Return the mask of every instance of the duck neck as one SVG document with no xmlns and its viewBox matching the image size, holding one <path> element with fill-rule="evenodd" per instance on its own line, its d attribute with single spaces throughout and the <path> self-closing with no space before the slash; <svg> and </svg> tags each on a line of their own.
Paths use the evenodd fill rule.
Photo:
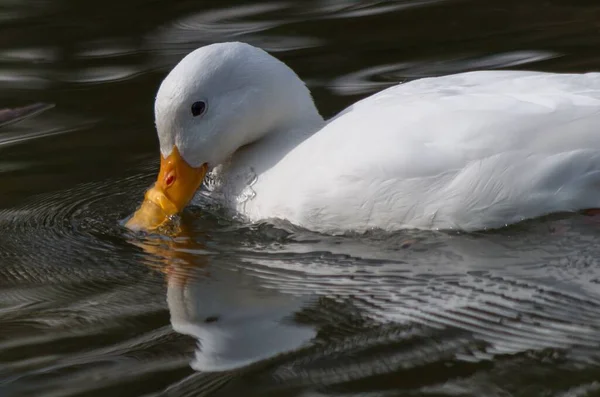
<svg viewBox="0 0 600 397">
<path fill-rule="evenodd" d="M 265 141 L 281 142 L 283 144 L 288 144 L 294 147 L 321 129 L 325 125 L 325 121 L 318 112 L 316 112 L 294 120 L 292 120 L 284 125 L 278 127 L 266 134 L 263 139 Z"/>
<path fill-rule="evenodd" d="M 259 139 L 241 147 L 231 156 L 225 167 L 229 172 L 237 173 L 240 172 L 244 173 L 250 168 L 257 176 L 274 166 L 286 155 L 305 140 L 321 129 L 325 124 L 325 120 L 316 112 L 305 118 L 299 118 L 284 124 L 266 133 Z"/>
<path fill-rule="evenodd" d="M 268 147 L 272 152 L 276 151 L 283 154 L 292 149 L 319 130 L 325 125 L 325 121 L 318 111 L 309 93 L 308 95 L 299 97 L 302 99 L 296 101 L 295 106 L 286 107 L 292 112 L 287 112 L 287 116 L 280 118 L 277 123 L 273 123 L 260 134 L 260 138 L 238 149 L 233 155 L 234 157 L 240 152 L 244 152 L 253 147 Z"/>
</svg>

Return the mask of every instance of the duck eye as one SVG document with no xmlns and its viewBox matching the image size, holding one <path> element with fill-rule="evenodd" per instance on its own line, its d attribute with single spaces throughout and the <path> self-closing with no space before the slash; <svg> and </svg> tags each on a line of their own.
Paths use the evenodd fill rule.
<svg viewBox="0 0 600 397">
<path fill-rule="evenodd" d="M 194 117 L 202 115 L 205 112 L 206 108 L 206 103 L 203 101 L 197 101 L 192 104 L 191 110 L 192 114 Z"/>
</svg>

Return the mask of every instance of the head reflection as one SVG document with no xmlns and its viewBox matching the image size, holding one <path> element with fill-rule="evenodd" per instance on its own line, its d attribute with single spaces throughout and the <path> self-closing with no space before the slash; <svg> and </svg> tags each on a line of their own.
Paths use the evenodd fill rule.
<svg viewBox="0 0 600 397">
<path fill-rule="evenodd" d="M 195 370 L 207 372 L 235 369 L 275 357 L 307 345 L 317 335 L 314 327 L 297 323 L 293 317 L 307 304 L 307 297 L 296 297 L 264 286 L 260 278 L 243 267 L 240 259 L 234 259 L 239 263 L 232 263 L 231 255 L 222 259 L 206 250 L 203 244 L 196 241 L 182 229 L 175 238 L 151 237 L 134 242 L 150 255 L 148 264 L 165 274 L 167 283 L 167 299 L 172 327 L 176 332 L 194 337 L 198 342 L 192 366 Z"/>
</svg>

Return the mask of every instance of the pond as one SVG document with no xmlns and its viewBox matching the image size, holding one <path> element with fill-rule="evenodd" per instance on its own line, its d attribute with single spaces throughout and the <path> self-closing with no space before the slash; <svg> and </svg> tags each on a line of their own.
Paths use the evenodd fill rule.
<svg viewBox="0 0 600 397">
<path fill-rule="evenodd" d="M 596 218 L 577 214 L 559 214 L 493 231 L 474 233 L 407 231 L 326 236 L 283 223 L 245 224 L 209 204 L 189 207 L 181 217 L 182 231 L 178 238 L 133 233 L 122 226 L 157 175 L 159 156 L 152 105 L 160 81 L 184 55 L 202 45 L 226 41 L 243 41 L 265 49 L 292 67 L 308 85 L 323 116 L 331 117 L 355 101 L 399 82 L 478 69 L 515 69 L 569 72 L 600 71 L 600 5 L 595 1 L 521 0 L 281 1 L 224 1 L 108 0 L 101 2 L 0 0 L 0 109 L 33 105 L 21 120 L 0 126 L 0 396 L 370 396 L 585 396 L 600 392 L 600 222 Z"/>
</svg>

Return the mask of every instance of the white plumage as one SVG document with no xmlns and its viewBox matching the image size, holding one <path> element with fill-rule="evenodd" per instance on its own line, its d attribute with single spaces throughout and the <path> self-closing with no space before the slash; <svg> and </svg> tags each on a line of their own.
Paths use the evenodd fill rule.
<svg viewBox="0 0 600 397">
<path fill-rule="evenodd" d="M 205 162 L 210 150 L 210 165 L 217 166 L 213 174 L 221 183 L 210 193 L 251 221 L 280 218 L 313 230 L 332 233 L 373 228 L 392 230 L 405 228 L 474 230 L 497 227 L 550 213 L 600 207 L 600 73 L 562 74 L 514 71 L 480 71 L 419 80 L 388 88 L 349 107 L 326 123 L 317 112 L 307 90 L 290 68 L 261 50 L 242 43 L 224 43 L 200 48 L 186 57 L 165 80 L 157 97 L 157 124 L 163 155 L 169 154 L 175 141 L 192 148 L 195 141 L 204 149 L 179 148 L 190 165 Z M 193 120 L 183 112 L 197 97 L 208 98 L 209 111 L 205 120 Z M 162 124 L 179 128 L 160 128 Z"/>
</svg>

